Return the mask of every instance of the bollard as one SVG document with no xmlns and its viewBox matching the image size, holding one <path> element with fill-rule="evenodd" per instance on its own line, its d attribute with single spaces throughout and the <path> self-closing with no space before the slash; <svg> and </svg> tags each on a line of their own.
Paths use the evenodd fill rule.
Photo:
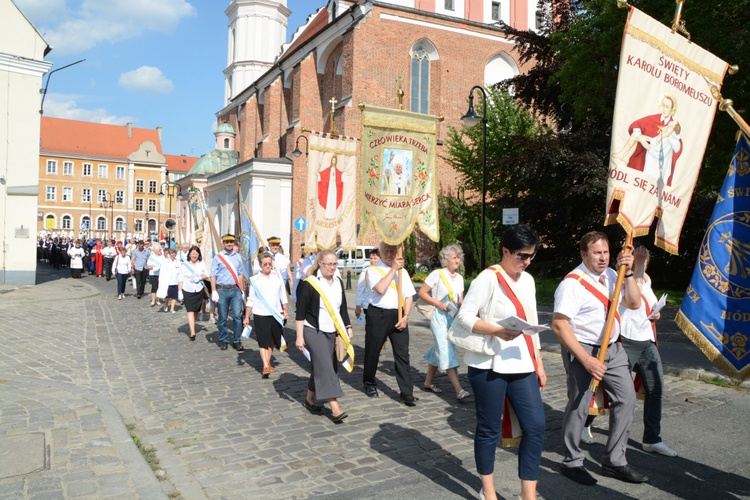
<svg viewBox="0 0 750 500">
<path fill-rule="evenodd" d="M 346 289 L 349 290 L 352 288 L 351 279 L 351 270 L 349 270 L 348 269 L 346 279 L 347 277 L 346 284 Z"/>
</svg>

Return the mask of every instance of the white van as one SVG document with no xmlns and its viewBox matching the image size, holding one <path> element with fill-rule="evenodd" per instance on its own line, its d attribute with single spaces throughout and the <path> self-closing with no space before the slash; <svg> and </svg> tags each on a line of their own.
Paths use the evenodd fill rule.
<svg viewBox="0 0 750 500">
<path fill-rule="evenodd" d="M 370 252 L 377 247 L 372 246 L 357 246 L 355 250 L 344 250 L 340 248 L 336 249 L 335 252 L 338 258 L 339 269 L 350 269 L 356 272 L 359 272 L 370 265 Z"/>
</svg>

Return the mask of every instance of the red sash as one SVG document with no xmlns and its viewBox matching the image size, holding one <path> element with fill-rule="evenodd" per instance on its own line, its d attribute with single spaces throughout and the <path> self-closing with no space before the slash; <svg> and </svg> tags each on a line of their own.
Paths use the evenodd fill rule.
<svg viewBox="0 0 750 500">
<path fill-rule="evenodd" d="M 574 279 L 580 283 L 586 290 L 593 294 L 595 298 L 603 304 L 605 308 L 605 320 L 611 304 L 611 299 L 600 292 L 596 287 L 584 279 L 585 272 L 578 275 L 571 273 L 564 278 L 568 279 L 569 278 Z M 619 312 L 615 312 L 615 318 L 620 325 L 621 323 Z M 619 334 L 618 340 L 622 337 Z"/>
<path fill-rule="evenodd" d="M 237 287 L 242 289 L 239 278 L 234 268 L 229 261 L 226 260 L 223 255 L 219 253 L 215 256 L 220 259 L 232 276 L 235 281 Z"/>
</svg>

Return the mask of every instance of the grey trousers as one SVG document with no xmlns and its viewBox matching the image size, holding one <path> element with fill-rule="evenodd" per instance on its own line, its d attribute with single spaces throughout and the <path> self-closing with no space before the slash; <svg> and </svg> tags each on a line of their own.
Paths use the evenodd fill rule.
<svg viewBox="0 0 750 500">
<path fill-rule="evenodd" d="M 644 404 L 644 423 L 643 444 L 654 444 L 662 441 L 660 436 L 661 428 L 663 387 L 664 383 L 662 363 L 657 347 L 653 341 L 635 341 L 623 338 L 623 346 L 629 359 L 632 369 L 638 373 L 643 383 L 646 393 Z"/>
<path fill-rule="evenodd" d="M 335 353 L 335 339 L 337 334 L 324 332 L 305 326 L 303 331 L 305 344 L 311 358 L 311 372 L 307 389 L 315 393 L 315 401 L 319 402 L 343 397 L 343 392 L 337 372 L 338 364 Z"/>
<path fill-rule="evenodd" d="M 636 402 L 635 394 L 627 356 L 625 351 L 620 343 L 615 343 L 609 346 L 604 362 L 608 369 L 599 385 L 604 389 L 610 404 L 609 436 L 606 444 L 603 465 L 622 466 L 627 465 L 625 453 Z M 565 452 L 563 467 L 579 467 L 583 465 L 584 453 L 580 446 L 581 433 L 587 417 L 592 394 L 589 389 L 592 377 L 578 360 L 563 352 L 563 360 L 567 373 L 568 402 L 563 419 L 562 429 Z M 599 347 L 581 344 L 586 351 L 595 356 L 599 353 Z"/>
</svg>

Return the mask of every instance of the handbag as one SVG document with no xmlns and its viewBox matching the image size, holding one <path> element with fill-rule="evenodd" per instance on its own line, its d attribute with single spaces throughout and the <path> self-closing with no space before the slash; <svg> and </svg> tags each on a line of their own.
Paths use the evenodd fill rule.
<svg viewBox="0 0 750 500">
<path fill-rule="evenodd" d="M 475 333 L 465 327 L 457 318 L 452 323 L 447 333 L 448 340 L 457 346 L 469 351 L 491 356 L 495 356 L 501 347 L 499 339 L 494 336 Z M 492 323 L 494 299 L 497 288 L 494 288 L 492 294 L 486 307 L 480 310 L 479 317 L 485 322 Z"/>
<path fill-rule="evenodd" d="M 347 348 L 346 344 L 339 334 L 336 334 L 335 345 L 335 349 L 336 357 L 339 362 L 343 362 L 346 358 L 348 354 L 347 353 Z"/>
<path fill-rule="evenodd" d="M 435 306 L 431 304 L 429 304 L 420 297 L 418 297 L 414 304 L 414 308 L 428 320 L 432 320 L 434 314 Z"/>
</svg>

